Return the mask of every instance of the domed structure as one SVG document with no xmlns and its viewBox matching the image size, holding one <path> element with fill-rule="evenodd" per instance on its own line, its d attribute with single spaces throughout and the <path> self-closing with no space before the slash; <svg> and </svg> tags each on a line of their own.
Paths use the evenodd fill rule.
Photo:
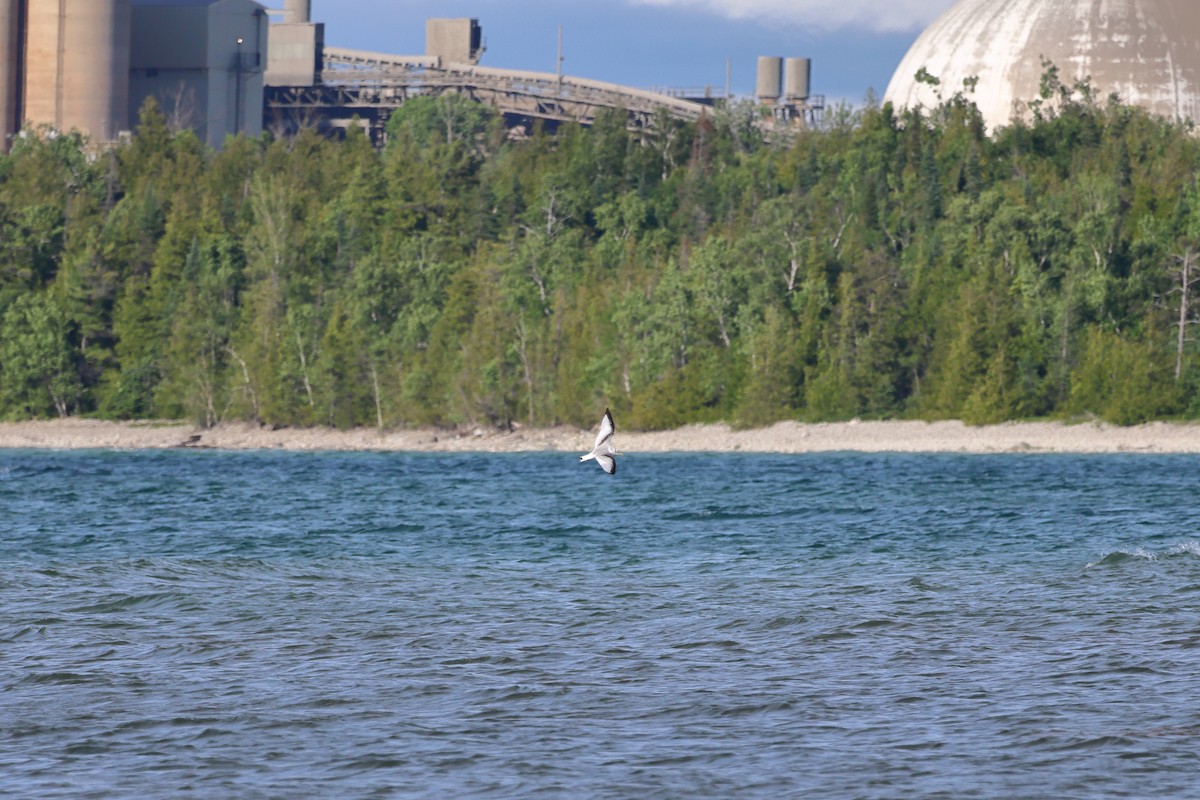
<svg viewBox="0 0 1200 800">
<path fill-rule="evenodd" d="M 1009 124 L 1022 105 L 1038 98 L 1044 58 L 1056 65 L 1061 82 L 1069 85 L 1088 76 L 1100 99 L 1115 91 L 1124 101 L 1170 119 L 1200 121 L 1200 3 L 1196 0 L 961 0 L 928 27 L 908 51 L 891 79 L 883 98 L 898 107 L 937 106 L 939 92 L 947 99 L 962 88 L 964 79 L 979 78 L 971 97 L 977 105 L 990 129 Z M 941 81 L 936 88 L 915 78 L 921 68 Z"/>
</svg>

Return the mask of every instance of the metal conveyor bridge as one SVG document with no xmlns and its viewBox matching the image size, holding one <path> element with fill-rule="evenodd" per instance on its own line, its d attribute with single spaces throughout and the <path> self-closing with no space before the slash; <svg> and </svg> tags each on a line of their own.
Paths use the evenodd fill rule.
<svg viewBox="0 0 1200 800">
<path fill-rule="evenodd" d="M 710 107 L 705 103 L 611 83 L 550 73 L 491 68 L 468 64 L 443 63 L 437 56 L 399 56 L 342 48 L 324 47 L 319 80 L 311 87 L 270 87 L 266 90 L 267 122 L 293 127 L 310 123 L 335 128 L 350 125 L 355 116 L 369 131 L 374 142 L 380 142 L 388 118 L 395 109 L 412 97 L 457 93 L 494 108 L 506 118 L 511 129 L 528 132 L 536 120 L 553 127 L 569 121 L 589 126 L 603 109 L 623 109 L 628 115 L 628 128 L 636 130 L 652 129 L 656 118 L 662 114 L 677 120 L 692 121 L 699 119 Z"/>
</svg>

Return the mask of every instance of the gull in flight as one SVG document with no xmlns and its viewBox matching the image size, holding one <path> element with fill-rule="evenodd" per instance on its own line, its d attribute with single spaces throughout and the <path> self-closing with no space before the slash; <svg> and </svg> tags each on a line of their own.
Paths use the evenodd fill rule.
<svg viewBox="0 0 1200 800">
<path fill-rule="evenodd" d="M 610 411 L 606 408 L 601 421 L 594 448 L 591 452 L 580 457 L 580 462 L 595 459 L 601 468 L 610 475 L 616 473 L 616 462 L 614 456 L 623 454 L 612 447 L 611 441 L 615 428 Z"/>
</svg>

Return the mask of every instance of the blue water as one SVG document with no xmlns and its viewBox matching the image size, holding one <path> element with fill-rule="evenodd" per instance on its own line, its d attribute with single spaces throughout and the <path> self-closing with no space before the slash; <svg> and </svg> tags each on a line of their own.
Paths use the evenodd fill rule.
<svg viewBox="0 0 1200 800">
<path fill-rule="evenodd" d="M 568 454 L 483 455 L 48 451 L 0 451 L 0 793 L 6 797 L 821 798 L 1183 798 L 1200 793 L 1200 458 L 1192 456 L 904 455 L 633 455 L 614 479 Z"/>
</svg>

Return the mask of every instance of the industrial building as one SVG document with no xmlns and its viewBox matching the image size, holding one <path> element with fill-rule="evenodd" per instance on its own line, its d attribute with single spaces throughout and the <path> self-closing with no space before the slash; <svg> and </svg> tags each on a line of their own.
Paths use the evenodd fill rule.
<svg viewBox="0 0 1200 800">
<path fill-rule="evenodd" d="M 264 7 L 250 0 L 0 0 L 0 40 L 5 50 L 0 62 L 0 120 L 6 140 L 25 125 L 79 130 L 98 143 L 112 142 L 131 128 L 146 97 L 154 96 L 177 128 L 193 128 L 204 142 L 218 147 L 228 135 L 241 132 L 256 136 L 262 129 L 262 90 L 269 23 Z"/>
<path fill-rule="evenodd" d="M 324 24 L 311 22 L 311 0 L 288 0 L 285 6 L 282 20 L 273 23 L 270 28 L 268 42 L 268 57 L 264 82 L 272 86 L 313 86 L 319 78 L 324 47 Z"/>
<path fill-rule="evenodd" d="M 146 97 L 154 96 L 176 128 L 192 128 L 208 145 L 219 148 L 227 136 L 242 133 L 255 136 L 262 132 L 262 88 L 270 23 L 265 8 L 250 0 L 133 0 L 129 82 L 129 121 L 136 124 L 138 110 Z"/>
<path fill-rule="evenodd" d="M 1195 0 L 960 0 L 922 33 L 902 60 L 890 82 L 883 98 L 899 107 L 933 107 L 964 88 L 964 79 L 979 79 L 967 96 L 975 102 L 990 130 L 1029 114 L 1027 104 L 1038 97 L 1046 59 L 1059 69 L 1059 80 L 1068 86 L 1087 78 L 1100 99 L 1115 92 L 1122 100 L 1169 119 L 1200 121 L 1200 3 Z M 937 85 L 916 78 L 921 68 L 941 82 Z"/>
<path fill-rule="evenodd" d="M 327 46 L 324 24 L 311 21 L 311 0 L 283 0 L 282 10 L 269 10 L 254 0 L 0 0 L 0 116 L 5 144 L 24 126 L 80 131 L 98 146 L 115 141 L 134 127 L 145 99 L 155 97 L 173 129 L 193 129 L 208 146 L 220 147 L 231 134 L 259 135 L 265 126 L 283 136 L 310 125 L 333 135 L 351 125 L 362 126 L 379 144 L 391 114 L 411 97 L 458 94 L 492 107 L 503 116 L 516 136 L 540 124 L 550 129 L 565 121 L 590 124 L 603 109 L 622 109 L 631 129 L 651 128 L 664 113 L 674 119 L 695 120 L 726 98 L 707 91 L 702 97 L 646 90 L 562 74 L 492 68 L 478 65 L 485 48 L 478 19 L 426 19 L 426 53 L 410 57 Z M 770 57 L 759 60 L 757 100 L 767 109 L 765 121 L 799 126 L 814 122 L 824 100 L 809 93 L 809 59 Z"/>
</svg>

